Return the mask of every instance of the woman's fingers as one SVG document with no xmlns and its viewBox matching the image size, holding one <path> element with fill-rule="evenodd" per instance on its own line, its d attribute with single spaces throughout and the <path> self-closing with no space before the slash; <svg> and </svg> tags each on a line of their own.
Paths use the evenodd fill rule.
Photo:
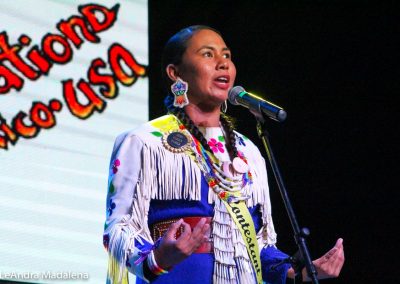
<svg viewBox="0 0 400 284">
<path fill-rule="evenodd" d="M 322 258 L 322 259 L 324 262 L 328 261 L 333 257 L 335 257 L 335 260 L 338 256 L 343 254 L 343 239 L 339 238 L 336 243 L 335 246 L 326 253 L 324 255 Z"/>
<path fill-rule="evenodd" d="M 175 236 L 178 231 L 180 227 L 183 222 L 183 219 L 181 219 L 176 222 L 170 225 L 168 229 L 163 238 L 167 240 L 174 240 L 175 238 Z"/>
<path fill-rule="evenodd" d="M 208 240 L 210 225 L 206 223 L 207 219 L 202 217 L 201 219 L 192 230 L 189 224 L 182 219 L 172 224 L 169 228 L 164 237 L 166 243 L 168 243 L 176 248 L 176 253 L 180 253 L 187 256 L 194 252 L 205 240 Z M 175 241 L 175 237 L 181 226 L 183 227 L 183 231 Z"/>
<path fill-rule="evenodd" d="M 202 218 L 192 230 L 189 224 L 182 219 L 170 225 L 162 240 L 160 245 L 154 252 L 157 263 L 164 268 L 169 268 L 175 265 L 193 253 L 204 241 L 208 239 L 210 226 L 207 222 L 206 218 Z M 183 231 L 177 239 L 174 238 L 181 230 L 181 226 L 183 227 Z"/>
<path fill-rule="evenodd" d="M 321 257 L 314 262 L 316 266 L 318 273 L 318 278 L 323 279 L 321 278 L 336 277 L 339 275 L 344 263 L 344 258 L 343 239 L 339 238 L 334 247 Z"/>
<path fill-rule="evenodd" d="M 193 230 L 192 234 L 192 238 L 195 242 L 199 242 L 199 240 L 201 245 L 202 241 L 203 243 L 204 237 L 208 237 L 209 233 L 209 228 L 210 228 L 209 224 L 205 223 L 208 221 L 204 218 L 202 218 L 196 225 Z"/>
<path fill-rule="evenodd" d="M 193 229 L 194 230 L 191 230 L 189 225 L 185 223 L 181 225 L 186 224 L 185 229 L 184 227 L 184 232 L 177 240 L 177 245 L 182 248 L 185 252 L 190 254 L 198 248 L 204 241 L 204 240 L 208 239 L 209 229 L 210 228 L 209 224 L 206 224 L 206 218 L 202 218 L 196 225 Z"/>
<path fill-rule="evenodd" d="M 331 249 L 326 253 L 325 254 L 323 257 L 324 262 L 325 261 L 329 261 L 329 259 L 333 256 L 334 256 L 338 249 L 335 247 Z"/>
<path fill-rule="evenodd" d="M 337 250 L 334 256 L 333 255 L 333 260 L 334 274 L 338 276 L 344 264 L 345 258 L 344 256 L 343 239 L 340 238 L 336 243 L 335 248 L 337 248 Z"/>
<path fill-rule="evenodd" d="M 178 236 L 177 241 L 184 242 L 188 241 L 190 239 L 192 232 L 191 233 L 191 228 L 189 224 L 183 221 L 181 224 L 183 227 L 183 231 L 179 237 Z"/>
<path fill-rule="evenodd" d="M 193 230 L 192 236 L 193 244 L 193 248 L 192 252 L 196 250 L 200 247 L 202 243 L 208 240 L 210 235 L 210 225 L 206 223 L 208 221 L 204 218 L 202 218 Z"/>
<path fill-rule="evenodd" d="M 201 218 L 200 220 L 193 229 L 192 235 L 193 234 L 195 236 L 202 233 L 203 228 L 206 223 L 206 218 Z"/>
</svg>

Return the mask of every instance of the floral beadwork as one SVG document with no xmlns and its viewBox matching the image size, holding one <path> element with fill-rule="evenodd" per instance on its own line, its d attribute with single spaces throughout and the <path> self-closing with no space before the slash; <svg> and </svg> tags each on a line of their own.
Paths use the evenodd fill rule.
<svg viewBox="0 0 400 284">
<path fill-rule="evenodd" d="M 243 152 L 238 150 L 238 156 L 241 158 L 247 163 L 247 159 L 245 157 Z"/>
<path fill-rule="evenodd" d="M 115 188 L 112 182 L 111 182 L 109 186 L 109 193 L 111 193 L 111 194 L 115 192 Z"/>
<path fill-rule="evenodd" d="M 237 136 L 238 141 L 239 145 L 246 146 L 246 145 L 243 138 L 241 136 Z"/>
<path fill-rule="evenodd" d="M 206 171 L 205 174 L 209 187 L 218 195 L 220 199 L 229 203 L 242 200 L 246 200 L 250 197 L 239 192 L 245 186 L 252 183 L 252 178 L 251 173 L 249 170 L 241 175 L 239 173 L 230 179 L 225 176 L 223 167 L 224 163 L 220 164 L 213 154 L 207 152 L 198 140 L 194 138 L 197 159 L 198 163 L 203 165 Z M 238 151 L 238 157 L 234 159 L 242 159 L 247 166 L 247 160 L 242 152 Z M 213 151 L 212 146 L 218 149 L 216 139 L 211 138 L 209 145 Z"/>
<path fill-rule="evenodd" d="M 164 135 L 160 132 L 158 131 L 154 131 L 150 133 L 157 137 L 161 137 Z"/>
<path fill-rule="evenodd" d="M 114 203 L 112 199 L 109 200 L 109 205 L 107 211 L 108 211 L 108 215 L 111 216 L 113 212 L 113 211 L 116 207 L 115 201 Z"/>
<path fill-rule="evenodd" d="M 182 108 L 188 104 L 189 104 L 189 101 L 187 97 L 188 86 L 187 82 L 183 81 L 179 78 L 178 78 L 175 83 L 174 82 L 171 86 L 171 90 L 174 95 L 174 100 L 173 105 L 177 107 Z"/>
<path fill-rule="evenodd" d="M 112 169 L 114 174 L 116 174 L 118 172 L 118 168 L 120 165 L 121 164 L 119 159 L 116 159 L 113 164 L 113 165 Z"/>
<path fill-rule="evenodd" d="M 234 199 L 234 195 L 226 191 L 222 191 L 219 193 L 219 197 L 223 200 L 229 203 Z"/>
<path fill-rule="evenodd" d="M 173 92 L 176 96 L 180 96 L 187 92 L 188 86 L 189 85 L 185 82 L 179 79 L 171 86 L 172 93 Z"/>
<path fill-rule="evenodd" d="M 214 153 L 215 153 L 219 152 L 224 153 L 224 148 L 222 143 L 217 141 L 216 139 L 212 138 L 211 138 L 209 142 L 208 143 L 208 144 Z"/>
</svg>

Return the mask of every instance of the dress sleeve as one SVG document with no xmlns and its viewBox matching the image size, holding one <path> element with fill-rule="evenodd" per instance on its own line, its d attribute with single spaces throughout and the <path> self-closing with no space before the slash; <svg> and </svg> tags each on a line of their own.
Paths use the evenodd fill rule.
<svg viewBox="0 0 400 284">
<path fill-rule="evenodd" d="M 283 263 L 279 265 L 274 269 L 273 266 L 277 264 L 288 257 L 288 255 L 280 251 L 276 246 L 276 235 L 274 230 L 273 233 L 273 243 L 271 243 L 271 235 L 268 231 L 274 228 L 271 214 L 268 214 L 267 219 L 267 223 L 264 222 L 263 226 L 259 231 L 257 235 L 259 247 L 261 248 L 260 256 L 262 267 L 262 276 L 264 281 L 268 284 L 286 284 L 287 272 L 291 265 L 287 263 Z"/>
<path fill-rule="evenodd" d="M 138 193 L 138 184 L 140 183 L 141 173 L 143 142 L 136 136 L 129 134 L 122 134 L 116 138 L 110 161 L 109 170 L 108 188 L 106 204 L 106 218 L 103 237 L 103 243 L 108 253 L 109 257 L 107 279 L 107 283 L 126 283 L 128 271 L 146 280 L 143 275 L 143 261 L 138 263 L 144 251 L 151 249 L 152 241 L 146 233 L 147 221 L 147 213 L 144 209 L 143 194 Z"/>
<path fill-rule="evenodd" d="M 287 263 L 283 263 L 279 265 L 275 268 L 271 268 L 289 256 L 282 252 L 273 245 L 266 245 L 261 251 L 261 255 L 260 255 L 262 266 L 262 273 L 263 279 L 267 284 L 271 283 L 272 284 L 285 284 L 286 282 L 287 275 L 288 269 L 292 266 Z"/>
</svg>

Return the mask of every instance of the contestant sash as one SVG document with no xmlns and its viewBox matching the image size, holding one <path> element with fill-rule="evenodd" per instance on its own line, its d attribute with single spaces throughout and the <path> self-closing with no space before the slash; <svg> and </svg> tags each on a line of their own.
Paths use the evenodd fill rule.
<svg viewBox="0 0 400 284">
<path fill-rule="evenodd" d="M 256 275 L 258 284 L 262 284 L 262 273 L 260 255 L 257 240 L 256 234 L 253 221 L 249 211 L 244 201 L 233 202 L 229 203 L 222 199 L 227 209 L 234 221 L 237 227 L 240 231 L 244 241 Z"/>
</svg>

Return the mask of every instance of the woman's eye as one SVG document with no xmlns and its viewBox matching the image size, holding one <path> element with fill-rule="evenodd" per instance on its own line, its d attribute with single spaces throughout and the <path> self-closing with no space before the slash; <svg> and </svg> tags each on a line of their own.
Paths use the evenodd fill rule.
<svg viewBox="0 0 400 284">
<path fill-rule="evenodd" d="M 212 53 L 210 52 L 205 52 L 203 55 L 203 56 L 208 57 L 212 57 Z"/>
<path fill-rule="evenodd" d="M 228 53 L 227 53 L 223 55 L 225 59 L 226 58 L 228 59 L 231 58 L 231 55 Z"/>
</svg>

